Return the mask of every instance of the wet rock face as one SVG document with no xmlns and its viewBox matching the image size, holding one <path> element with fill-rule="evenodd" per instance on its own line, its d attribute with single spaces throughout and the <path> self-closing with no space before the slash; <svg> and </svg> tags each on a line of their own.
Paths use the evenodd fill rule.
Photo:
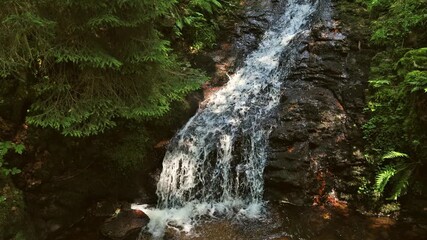
<svg viewBox="0 0 427 240">
<path fill-rule="evenodd" d="M 243 14 L 240 16 L 241 20 L 236 26 L 234 37 L 234 53 L 236 57 L 236 65 L 237 67 L 241 66 L 247 55 L 257 48 L 265 32 L 269 27 L 274 19 L 279 16 L 283 9 L 286 1 L 280 0 L 246 0 Z"/>
<path fill-rule="evenodd" d="M 143 212 L 139 210 L 125 210 L 117 214 L 117 216 L 111 218 L 105 221 L 100 230 L 103 236 L 109 239 L 116 240 L 133 239 L 137 239 L 140 232 L 143 227 L 146 226 L 149 221 L 148 216 Z"/>
<path fill-rule="evenodd" d="M 295 68 L 284 81 L 283 92 L 279 109 L 279 118 L 277 127 L 270 136 L 270 154 L 265 171 L 266 194 L 267 198 L 286 201 L 299 205 L 312 204 L 319 204 L 327 200 L 332 195 L 345 200 L 353 200 L 357 190 L 357 180 L 363 169 L 363 157 L 361 152 L 363 145 L 361 126 L 364 121 L 363 111 L 365 98 L 364 94 L 367 83 L 371 51 L 360 49 L 360 41 L 348 37 L 351 27 L 337 19 L 326 19 L 321 17 L 314 26 L 308 39 L 302 41 L 299 58 Z"/>
</svg>

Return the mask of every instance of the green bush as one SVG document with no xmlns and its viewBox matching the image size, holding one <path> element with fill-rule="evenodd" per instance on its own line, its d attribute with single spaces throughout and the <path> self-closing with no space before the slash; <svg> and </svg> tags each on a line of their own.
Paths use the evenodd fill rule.
<svg viewBox="0 0 427 240">
<path fill-rule="evenodd" d="M 161 31 L 167 19 L 184 19 L 188 25 L 201 31 L 200 20 L 185 20 L 194 15 L 210 21 L 205 12 L 212 14 L 222 5 L 215 1 L 145 1 L 134 0 L 70 1 L 26 1 L 9 0 L 1 2 L 0 25 L 0 78 L 24 82 L 27 88 L 31 104 L 27 114 L 27 122 L 35 126 L 55 128 L 65 135 L 80 137 L 98 134 L 117 125 L 116 119 L 134 119 L 141 120 L 162 116 L 169 110 L 171 102 L 182 98 L 189 92 L 196 89 L 207 79 L 202 72 L 191 68 L 184 60 L 172 51 L 170 40 Z M 175 8 L 184 9 L 174 15 Z M 214 31 L 208 31 L 210 35 L 214 35 Z M 209 41 L 201 37 L 199 41 Z"/>
<path fill-rule="evenodd" d="M 394 0 L 370 0 L 366 2 L 374 19 L 372 26 L 373 32 L 371 40 L 374 45 L 384 48 L 374 58 L 371 65 L 370 88 L 368 98 L 367 111 L 370 117 L 364 126 L 364 135 L 367 142 L 367 157 L 375 174 L 374 183 L 369 192 L 378 199 L 395 200 L 406 194 L 415 180 L 427 154 L 427 141 L 426 130 L 422 118 L 423 113 L 418 110 L 418 106 L 427 99 L 427 41 L 424 30 L 427 23 L 427 2 L 415 0 L 402 1 Z"/>
<path fill-rule="evenodd" d="M 6 177 L 10 175 L 20 174 L 21 170 L 15 167 L 9 167 L 8 164 L 5 159 L 6 154 L 11 150 L 18 154 L 22 154 L 25 148 L 23 144 L 16 144 L 9 141 L 0 141 L 0 174 Z M 1 196 L 0 198 L 0 203 L 1 201 Z"/>
</svg>

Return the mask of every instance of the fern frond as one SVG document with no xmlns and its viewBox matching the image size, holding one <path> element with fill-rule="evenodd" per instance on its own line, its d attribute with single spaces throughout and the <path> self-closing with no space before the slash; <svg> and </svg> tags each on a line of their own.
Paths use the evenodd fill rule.
<svg viewBox="0 0 427 240">
<path fill-rule="evenodd" d="M 410 88 L 411 92 L 415 92 L 421 90 L 426 90 L 427 88 L 427 71 L 423 71 L 415 70 L 416 71 L 409 72 L 405 77 L 405 82 Z"/>
<path fill-rule="evenodd" d="M 403 195 L 408 187 L 410 178 L 412 175 L 414 168 L 406 168 L 403 172 L 393 178 L 397 179 L 396 180 L 396 182 L 393 187 L 392 194 L 389 198 L 386 199 L 390 200 L 397 200 L 397 198 Z"/>
<path fill-rule="evenodd" d="M 382 157 L 383 160 L 387 159 L 404 158 L 409 158 L 409 156 L 407 154 L 395 151 L 391 151 L 382 156 Z"/>
<path fill-rule="evenodd" d="M 386 79 L 373 79 L 368 81 L 372 87 L 377 88 L 379 88 L 385 85 L 390 85 L 390 80 Z"/>
<path fill-rule="evenodd" d="M 381 193 L 383 192 L 385 187 L 391 178 L 396 174 L 397 170 L 395 166 L 396 165 L 387 165 L 377 174 L 376 178 L 375 187 L 375 191 L 379 193 Z"/>
</svg>

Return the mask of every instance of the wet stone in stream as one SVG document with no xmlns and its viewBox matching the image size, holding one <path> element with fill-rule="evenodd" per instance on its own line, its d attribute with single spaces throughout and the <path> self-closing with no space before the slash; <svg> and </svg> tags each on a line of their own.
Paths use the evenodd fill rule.
<svg viewBox="0 0 427 240">
<path fill-rule="evenodd" d="M 147 215 L 143 212 L 139 210 L 125 210 L 117 213 L 117 215 L 106 220 L 102 226 L 100 230 L 101 234 L 109 239 L 117 240 L 128 239 L 136 239 L 138 236 L 142 228 L 148 223 L 149 219 Z"/>
<path fill-rule="evenodd" d="M 344 209 L 318 206 L 314 207 L 301 207 L 288 204 L 279 204 L 268 204 L 267 208 L 267 212 L 263 218 L 257 220 L 215 219 L 202 222 L 193 229 L 190 234 L 183 233 L 178 231 L 173 227 L 168 228 L 163 239 L 168 240 L 266 240 L 363 240 L 419 240 L 426 239 L 427 233 L 426 226 L 402 224 L 390 217 L 367 217 L 348 209 Z M 149 240 L 153 239 L 148 233 L 144 233 L 138 240 Z"/>
<path fill-rule="evenodd" d="M 180 231 L 172 225 L 166 229 L 164 240 L 402 240 L 425 240 L 427 235 L 427 222 L 420 221 L 408 222 L 401 222 L 389 217 L 370 217 L 362 215 L 346 208 L 325 207 L 321 206 L 303 207 L 280 203 L 269 203 L 266 208 L 266 212 L 263 218 L 257 220 L 213 219 L 199 222 L 189 234 Z M 144 240 L 159 240 L 152 237 L 144 228 L 142 234 L 138 236 L 141 229 L 136 227 L 140 222 L 136 221 L 137 225 L 133 225 L 136 215 L 123 210 L 122 214 L 113 219 L 109 223 L 105 223 L 105 219 L 94 215 L 88 216 L 81 224 L 70 230 L 68 234 L 54 239 L 69 240 L 105 240 L 109 239 Z M 102 235 L 108 228 L 112 231 L 107 237 Z M 143 218 L 146 224 L 149 219 Z"/>
</svg>

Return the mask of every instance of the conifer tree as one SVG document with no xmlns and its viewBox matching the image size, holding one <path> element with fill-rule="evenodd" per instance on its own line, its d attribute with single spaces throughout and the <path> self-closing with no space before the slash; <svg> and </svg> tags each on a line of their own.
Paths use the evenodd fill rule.
<svg viewBox="0 0 427 240">
<path fill-rule="evenodd" d="M 178 1 L 164 0 L 5 0 L 0 3 L 1 10 L 0 15 L 0 81 L 20 81 L 26 85 L 33 97 L 27 116 L 28 123 L 38 126 L 55 128 L 68 136 L 84 136 L 93 135 L 115 126 L 117 118 L 136 119 L 145 119 L 160 116 L 168 111 L 170 102 L 181 98 L 190 91 L 198 88 L 205 79 L 202 73 L 191 68 L 171 51 L 170 44 L 159 30 L 163 23 L 173 18 L 171 14 Z"/>
</svg>

